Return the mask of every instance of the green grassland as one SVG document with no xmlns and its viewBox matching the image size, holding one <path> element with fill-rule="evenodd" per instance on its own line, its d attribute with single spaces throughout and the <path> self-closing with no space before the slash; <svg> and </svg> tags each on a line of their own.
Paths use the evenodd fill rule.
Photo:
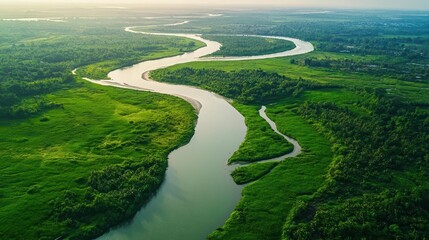
<svg viewBox="0 0 429 240">
<path fill-rule="evenodd" d="M 219 42 L 223 45 L 220 50 L 210 55 L 213 56 L 250 56 L 267 54 L 280 52 L 290 50 L 296 47 L 292 42 L 283 40 L 257 37 L 241 36 L 212 35 L 203 35 L 203 38 Z"/>
<path fill-rule="evenodd" d="M 245 166 L 241 166 L 235 169 L 234 170 L 231 174 L 235 183 L 240 184 L 245 184 L 259 179 L 263 176 L 270 172 L 276 165 L 277 167 L 278 162 L 266 162 L 264 163 L 258 163 L 252 164 Z"/>
<path fill-rule="evenodd" d="M 126 162 L 141 162 L 153 158 L 151 165 L 161 167 L 165 171 L 166 157 L 169 152 L 189 140 L 192 135 L 195 118 L 194 110 L 184 101 L 171 97 L 150 93 L 99 87 L 89 83 L 85 83 L 78 88 L 60 91 L 44 96 L 49 100 L 62 103 L 62 108 L 47 111 L 30 119 L 8 120 L 1 120 L 2 139 L 0 143 L 2 155 L 1 170 L 1 223 L 0 232 L 5 239 L 33 239 L 41 237 L 50 238 L 73 235 L 84 237 L 89 236 L 80 235 L 87 227 L 95 227 L 99 233 L 119 220 L 114 218 L 108 223 L 98 222 L 105 217 L 103 212 L 95 212 L 90 221 L 82 222 L 76 220 L 77 227 L 70 227 L 54 217 L 53 201 L 61 199 L 66 191 L 75 192 L 82 196 L 93 193 L 87 184 L 91 174 L 108 166 L 112 166 Z M 144 202 L 135 202 L 134 208 Z"/>
<path fill-rule="evenodd" d="M 8 45 L 0 50 L 0 56 L 3 63 L 0 67 L 0 114 L 4 117 L 24 117 L 38 111 L 49 108 L 49 104 L 41 102 L 34 108 L 38 110 L 33 111 L 25 107 L 25 100 L 34 99 L 41 95 L 67 87 L 74 81 L 70 75 L 72 70 L 79 67 L 80 76 L 105 79 L 108 72 L 119 67 L 133 64 L 143 60 L 175 55 L 188 51 L 199 48 L 202 44 L 190 39 L 155 36 L 148 36 L 129 33 L 123 31 L 123 27 L 117 27 L 121 20 L 106 22 L 103 27 L 97 24 L 91 25 L 91 21 L 81 22 L 77 20 L 63 23 L 34 22 L 25 23 L 21 22 L 0 22 L 2 35 Z M 9 30 L 15 28 L 15 32 Z"/>
<path fill-rule="evenodd" d="M 295 158 L 289 158 L 281 162 L 268 174 L 259 180 L 245 187 L 242 194 L 243 196 L 240 202 L 223 227 L 220 228 L 210 235 L 208 239 L 280 239 L 282 234 L 282 227 L 286 218 L 296 201 L 309 198 L 321 186 L 328 167 L 331 161 L 332 155 L 329 142 L 324 136 L 316 132 L 314 127 L 307 123 L 293 112 L 294 105 L 293 101 L 286 100 L 275 105 L 270 105 L 267 109 L 268 116 L 276 122 L 280 131 L 295 138 L 300 143 L 303 148 L 303 154 Z"/>
<path fill-rule="evenodd" d="M 0 150 L 2 157 L 0 164 L 0 238 L 5 239 L 91 239 L 102 234 L 112 227 L 131 218 L 159 187 L 162 182 L 167 165 L 167 155 L 174 149 L 186 143 L 192 135 L 196 119 L 195 110 L 186 102 L 177 98 L 159 94 L 97 86 L 74 77 L 69 73 L 78 66 L 83 77 L 104 78 L 109 71 L 122 66 L 136 63 L 142 60 L 175 55 L 198 48 L 201 43 L 185 39 L 137 35 L 123 32 L 123 25 L 129 23 L 118 19 L 102 23 L 96 20 L 78 20 L 62 23 L 40 22 L 10 22 L 0 21 L 2 44 L 0 50 L 1 65 L 0 70 Z"/>
<path fill-rule="evenodd" d="M 391 77 L 375 76 L 366 73 L 335 70 L 327 68 L 313 68 L 290 63 L 292 59 L 302 59 L 313 56 L 317 57 L 334 56 L 349 57 L 345 54 L 341 54 L 316 51 L 302 56 L 250 61 L 230 62 L 196 62 L 184 65 L 177 65 L 168 69 L 173 70 L 177 70 L 182 68 L 205 69 L 221 69 L 224 71 L 257 70 L 261 70 L 272 73 L 274 72 L 285 76 L 294 79 L 302 78 L 308 80 L 324 83 L 343 85 L 347 87 L 365 87 L 389 89 L 390 94 L 400 96 L 407 100 L 418 103 L 429 103 L 427 98 L 421 98 L 429 94 L 429 83 L 409 82 L 396 79 Z"/>
<path fill-rule="evenodd" d="M 242 143 L 238 149 L 229 160 L 229 163 L 240 162 L 252 162 L 281 156 L 292 151 L 293 149 L 293 145 L 285 140 L 285 139 L 273 131 L 267 122 L 263 118 L 259 116 L 259 106 L 252 106 L 234 103 L 234 107 L 245 117 L 246 125 L 248 129 L 246 136 L 246 140 Z"/>
<path fill-rule="evenodd" d="M 169 43 L 168 45 L 164 43 L 162 51 L 157 51 L 156 48 L 150 49 L 140 48 L 142 49 L 134 49 L 134 51 L 124 59 L 118 59 L 102 61 L 84 66 L 78 68 L 76 72 L 78 76 L 85 77 L 98 80 L 107 79 L 107 74 L 111 71 L 123 67 L 129 66 L 136 63 L 148 60 L 151 60 L 178 55 L 185 52 L 190 52 L 205 45 L 201 42 L 191 41 L 185 38 L 170 37 L 155 37 L 156 41 L 161 42 L 165 41 Z M 142 45 L 149 44 L 143 42 Z M 151 45 L 154 43 L 148 43 Z M 131 55 L 136 55 L 134 57 Z"/>
</svg>

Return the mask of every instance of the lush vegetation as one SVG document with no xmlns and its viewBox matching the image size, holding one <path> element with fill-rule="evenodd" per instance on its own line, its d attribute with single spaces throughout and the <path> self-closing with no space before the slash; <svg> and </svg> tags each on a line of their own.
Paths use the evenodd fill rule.
<svg viewBox="0 0 429 240">
<path fill-rule="evenodd" d="M 282 162 L 270 172 L 269 165 L 261 165 L 241 167 L 231 174 L 238 183 L 244 183 L 252 181 L 269 173 L 262 179 L 248 186 L 243 192 L 244 197 L 225 225 L 208 237 L 212 239 L 275 239 L 281 237 L 283 225 L 288 213 L 287 209 L 292 209 L 294 203 L 297 198 L 307 198 L 320 187 L 327 167 L 331 160 L 331 152 L 326 139 L 319 134 L 309 125 L 296 116 L 287 116 L 287 118 L 277 122 L 280 130 L 289 133 L 301 143 L 306 153 L 302 156 Z M 303 89 L 338 89 L 334 85 L 311 82 L 300 79 L 294 80 L 276 74 L 272 74 L 259 70 L 246 70 L 225 72 L 220 70 L 203 69 L 193 69 L 185 67 L 173 67 L 173 69 L 164 69 L 153 72 L 152 77 L 158 80 L 176 83 L 185 83 L 209 89 L 233 98 L 238 101 L 254 96 L 263 91 L 256 86 L 266 86 L 278 87 L 278 92 L 282 91 L 280 86 L 288 86 L 282 94 L 277 94 L 276 89 L 265 94 L 266 98 L 260 98 L 261 103 L 275 102 L 285 98 L 296 99 L 307 93 Z M 246 139 L 234 156 L 245 156 L 244 160 L 252 158 L 251 154 L 247 155 L 244 149 L 257 148 L 258 152 L 258 160 L 274 157 L 269 150 L 287 143 L 284 139 L 272 131 L 267 123 L 257 114 L 258 106 L 233 103 L 246 118 L 246 123 L 248 127 L 248 133 Z M 228 86 L 238 86 L 242 87 L 240 91 L 225 93 L 229 90 Z M 260 135 L 264 129 L 268 136 L 272 136 L 270 140 Z M 258 84 L 247 84 L 248 79 Z M 297 184 L 293 179 L 300 179 L 301 184 Z M 285 127 L 295 131 L 284 131 Z M 289 109 L 281 109 L 286 112 L 291 113 Z M 296 89 L 300 89 L 298 94 L 294 94 Z M 296 108 L 292 103 L 288 108 Z M 269 146 L 265 143 L 271 143 L 273 147 Z M 267 210 L 272 214 L 266 214 Z M 267 97 L 272 93 L 272 97 Z M 281 194 L 278 189 L 282 189 Z M 212 75 L 208 73 L 217 73 Z M 274 106 L 270 105 L 269 109 Z"/>
<path fill-rule="evenodd" d="M 348 87 L 352 88 L 357 87 L 363 88 L 367 87 L 374 88 L 381 88 L 386 90 L 392 95 L 398 96 L 413 105 L 424 108 L 429 105 L 429 99 L 424 97 L 429 94 L 429 84 L 425 83 L 417 82 L 404 81 L 390 77 L 382 76 L 378 77 L 365 73 L 334 70 L 327 68 L 315 68 L 291 63 L 292 59 L 298 60 L 307 58 L 312 56 L 321 57 L 329 56 L 333 58 L 342 58 L 349 55 L 343 54 L 316 51 L 302 56 L 261 60 L 251 61 L 241 61 L 211 62 L 196 62 L 184 65 L 180 65 L 169 68 L 170 71 L 175 71 L 184 68 L 192 68 L 195 70 L 217 70 L 221 69 L 228 72 L 246 70 L 261 70 L 270 73 L 274 72 L 292 79 L 304 79 L 310 81 L 314 81 L 325 84 Z M 354 58 L 365 59 L 365 56 L 350 56 L 349 58 L 356 59 Z"/>
<path fill-rule="evenodd" d="M 278 124 L 281 131 L 291 135 L 301 143 L 305 151 L 302 156 L 282 162 L 262 179 L 245 188 L 244 197 L 226 224 L 211 235 L 212 239 L 279 239 L 282 233 L 285 239 L 343 239 L 380 238 L 421 239 L 428 234 L 427 184 L 428 150 L 426 144 L 428 140 L 427 115 L 381 91 L 359 90 L 352 92 L 346 90 L 339 92 L 324 91 L 306 93 L 297 99 L 290 99 L 274 105 L 268 109 L 269 116 Z M 302 134 L 303 119 L 307 119 L 332 143 L 311 136 L 315 130 L 310 128 L 308 134 Z M 319 179 L 310 191 L 304 184 L 323 176 L 332 156 L 323 155 L 329 152 L 329 144 L 334 154 L 334 160 L 329 167 L 328 175 L 324 182 Z M 252 174 L 252 169 L 239 169 L 234 178 L 241 180 Z M 286 172 L 284 176 L 275 173 L 282 165 L 290 167 L 296 172 Z M 279 223 L 285 222 L 283 234 L 279 228 Z M 307 191 L 303 196 L 290 191 Z M 321 161 L 320 156 L 326 156 L 325 161 Z M 314 155 L 313 161 L 308 154 Z M 294 184 L 292 190 L 288 184 Z M 326 143 L 325 148 L 319 143 Z M 276 209 L 277 204 L 283 205 Z"/>
<path fill-rule="evenodd" d="M 39 22 L 10 22 L 0 21 L 0 33 L 5 40 L 0 50 L 0 103 L 0 117 L 7 118 L 27 117 L 43 110 L 59 107 L 58 104 L 44 100 L 43 95 L 61 89 L 73 87 L 74 81 L 71 72 L 74 68 L 84 66 L 77 72 L 83 76 L 98 79 L 105 79 L 108 72 L 116 68 L 133 64 L 146 59 L 175 55 L 185 51 L 198 48 L 201 44 L 191 40 L 152 36 L 144 37 L 134 34 L 121 32 L 121 29 L 104 27 L 100 29 L 95 26 L 91 28 L 88 22 L 80 23 L 62 23 L 58 27 L 59 23 Z"/>
<path fill-rule="evenodd" d="M 276 165 L 277 167 L 278 162 L 266 162 L 264 163 L 257 163 L 246 166 L 241 166 L 235 169 L 234 170 L 231 174 L 234 180 L 237 184 L 245 184 L 256 180 L 261 178 L 263 176 L 270 172 Z"/>
<path fill-rule="evenodd" d="M 332 88 L 332 85 L 325 85 L 315 82 L 307 81 L 303 79 L 292 79 L 275 73 L 271 73 L 261 70 L 242 70 L 229 72 L 215 69 L 196 69 L 186 67 L 175 70 L 163 69 L 152 72 L 150 76 L 157 80 L 178 84 L 192 85 L 216 92 L 223 96 L 234 99 L 241 103 L 248 104 L 255 104 L 268 103 L 286 96 L 297 96 L 307 89 L 311 89 Z"/>
<path fill-rule="evenodd" d="M 243 196 L 238 205 L 225 224 L 210 235 L 208 239 L 280 239 L 282 234 L 282 227 L 286 219 L 296 200 L 301 199 L 307 199 L 320 187 L 323 182 L 326 169 L 330 163 L 332 156 L 328 140 L 321 134 L 316 131 L 314 127 L 303 121 L 301 117 L 296 114 L 292 111 L 295 107 L 295 99 L 291 99 L 271 106 L 267 109 L 269 117 L 275 121 L 280 131 L 291 136 L 299 141 L 303 149 L 304 153 L 296 158 L 290 158 L 281 162 L 266 175 L 262 178 L 245 187 L 242 192 Z"/>
<path fill-rule="evenodd" d="M 363 97 L 357 104 L 367 110 L 369 116 L 361 116 L 349 110 L 330 103 L 317 103 L 311 102 L 301 105 L 298 111 L 305 118 L 321 124 L 321 129 L 334 143 L 335 158 L 328 175 L 328 179 L 312 200 L 299 204 L 291 214 L 285 226 L 284 238 L 289 239 L 340 238 L 375 238 L 424 239 L 429 233 L 429 199 L 428 169 L 429 151 L 427 144 L 429 140 L 428 114 L 417 112 L 415 108 L 379 90 L 373 91 L 368 90 L 359 93 Z"/>
<path fill-rule="evenodd" d="M 190 23 L 163 30 L 167 31 L 203 33 L 224 43 L 224 55 L 253 52 L 273 51 L 280 42 L 251 38 L 240 44 L 237 37 L 226 37 L 219 34 L 248 34 L 289 36 L 311 41 L 318 51 L 303 56 L 240 62 L 197 62 L 157 71 L 151 75 L 158 80 L 201 87 L 235 100 L 234 105 L 245 117 L 249 130 L 245 141 L 234 157 L 243 160 L 257 160 L 272 157 L 273 152 L 281 153 L 288 148 L 286 143 L 272 132 L 256 112 L 260 104 L 266 104 L 268 116 L 275 121 L 280 131 L 298 140 L 304 149 L 302 155 L 277 163 L 254 164 L 237 168 L 232 175 L 238 183 L 253 182 L 244 188 L 242 199 L 226 223 L 210 235 L 210 239 L 422 239 L 429 237 L 429 188 L 428 184 L 429 140 L 429 94 L 428 65 L 429 22 L 425 12 L 336 12 L 312 14 L 279 10 L 267 12 L 229 12 L 226 18 L 193 18 Z M 0 238 L 53 238 L 64 236 L 80 239 L 96 236 L 108 227 L 131 216 L 143 202 L 138 196 L 147 199 L 163 178 L 166 153 L 190 138 L 193 120 L 191 107 L 177 99 L 103 88 L 77 82 L 69 73 L 74 67 L 82 66 L 77 73 L 101 79 L 111 69 L 145 59 L 170 55 L 201 46 L 189 40 L 177 41 L 175 46 L 167 37 L 151 37 L 146 39 L 121 32 L 122 26 L 139 20 L 123 19 L 108 26 L 104 23 L 80 19 L 66 23 L 39 23 L 0 22 L 0 58 L 0 94 L 1 130 L 0 149 L 4 160 L 0 164 Z M 159 19 L 152 25 L 161 25 L 163 20 Z"/>
<path fill-rule="evenodd" d="M 56 92 L 45 97 L 50 101 L 61 102 L 64 106 L 30 118 L 13 120 L 1 120 L 2 139 L 0 145 L 3 158 L 1 162 L 1 228 L 2 238 L 13 239 L 55 238 L 61 236 L 73 236 L 77 239 L 91 238 L 103 232 L 111 226 L 131 216 L 157 188 L 162 180 L 166 165 L 166 156 L 171 150 L 187 141 L 191 136 L 194 123 L 193 110 L 188 104 L 175 98 L 146 93 L 98 87 L 86 83 L 80 87 Z"/>
<path fill-rule="evenodd" d="M 214 53 L 213 52 L 212 56 L 250 56 L 261 55 L 280 52 L 286 51 L 295 48 L 295 45 L 291 42 L 279 39 L 257 37 L 245 36 L 238 36 L 216 35 L 203 35 L 203 38 L 219 42 L 222 44 L 221 50 Z"/>
<path fill-rule="evenodd" d="M 268 73 L 261 70 L 245 70 L 226 72 L 221 70 L 203 69 L 181 68 L 177 70 L 162 69 L 155 71 L 150 75 L 157 80 L 181 84 L 195 85 L 221 94 L 242 103 L 253 104 L 262 104 L 272 102 L 276 99 L 283 98 L 287 96 L 297 97 L 306 89 L 316 89 L 333 88 L 333 85 L 321 84 L 300 79 L 293 80 L 275 73 Z M 273 131 L 267 122 L 258 115 L 259 106 L 247 105 L 236 103 L 234 105 L 245 117 L 248 130 L 245 140 L 229 160 L 229 163 L 238 162 L 252 162 L 281 156 L 293 150 L 293 146 L 279 135 Z"/>
<path fill-rule="evenodd" d="M 0 150 L 2 157 L 0 164 L 0 239 L 91 239 L 105 232 L 111 227 L 132 217 L 135 213 L 153 194 L 162 182 L 167 165 L 167 154 L 188 141 L 192 135 L 196 116 L 192 107 L 184 101 L 173 97 L 149 93 L 95 86 L 75 78 L 71 73 L 74 68 L 82 66 L 81 74 L 96 78 L 104 78 L 106 73 L 118 67 L 134 63 L 144 59 L 173 55 L 196 48 L 200 45 L 191 40 L 140 36 L 124 33 L 119 20 L 102 24 L 94 20 L 77 20 L 63 23 L 41 22 L 12 22 L 0 21 L 1 42 L 0 51 L 0 137 Z"/>
<path fill-rule="evenodd" d="M 335 57 L 333 58 L 328 55 L 301 59 L 298 60 L 292 59 L 291 63 L 314 68 L 319 68 L 332 69 L 347 72 L 364 73 L 379 77 L 383 77 L 383 76 L 396 78 L 404 81 L 417 82 L 429 82 L 429 66 L 424 64 L 403 62 L 404 60 L 394 62 L 388 58 L 383 58 L 379 57 L 368 60 L 344 58 L 345 57 Z"/>
<path fill-rule="evenodd" d="M 246 125 L 248 129 L 245 140 L 229 160 L 229 163 L 240 162 L 252 162 L 281 156 L 292 151 L 293 149 L 293 145 L 285 140 L 283 137 L 274 132 L 266 121 L 260 116 L 258 111 L 260 107 L 256 106 L 252 106 L 234 103 L 234 106 L 245 118 Z"/>
<path fill-rule="evenodd" d="M 234 33 L 288 36 L 302 38 L 315 44 L 317 51 L 306 55 L 277 59 L 236 62 L 199 62 L 173 67 L 162 72 L 159 77 L 172 82 L 179 82 L 169 76 L 169 72 L 188 74 L 181 83 L 194 85 L 214 91 L 246 105 L 270 103 L 267 110 L 268 116 L 276 122 L 280 131 L 298 140 L 305 150 L 301 156 L 281 162 L 267 173 L 259 165 L 240 168 L 232 175 L 240 182 L 254 181 L 256 177 L 265 176 L 244 188 L 242 199 L 226 223 L 209 236 L 213 239 L 422 239 L 428 236 L 429 223 L 428 194 L 428 131 L 429 95 L 427 44 L 429 38 L 427 18 L 418 15 L 398 13 L 342 13 L 282 16 L 280 12 L 270 12 L 270 17 L 262 13 L 257 22 L 244 14 L 230 20 L 224 19 L 222 27 L 207 29 L 206 33 Z M 314 87 L 305 88 L 298 94 L 288 91 L 278 95 L 278 83 L 273 87 L 265 87 L 257 81 L 249 81 L 252 77 L 237 78 L 238 73 L 259 72 L 272 76 L 276 75 L 294 81 L 300 79 L 332 88 Z M 231 86 L 238 86 L 244 91 L 227 92 Z M 226 79 L 220 80 L 204 74 L 212 73 Z M 239 19 L 246 19 L 248 24 L 235 24 Z M 256 73 L 257 78 L 266 80 L 263 75 Z M 196 29 L 203 30 L 198 23 L 194 25 Z M 253 140 L 249 137 L 243 145 Z"/>
</svg>

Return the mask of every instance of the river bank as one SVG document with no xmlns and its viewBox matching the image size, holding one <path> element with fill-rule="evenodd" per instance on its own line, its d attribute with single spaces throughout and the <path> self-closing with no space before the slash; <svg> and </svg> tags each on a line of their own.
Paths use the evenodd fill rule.
<svg viewBox="0 0 429 240">
<path fill-rule="evenodd" d="M 174 151 L 169 155 L 169 165 L 164 182 L 158 192 L 148 204 L 139 211 L 130 223 L 106 233 L 99 239 L 138 239 L 142 236 L 149 239 L 202 239 L 219 226 L 223 224 L 240 199 L 242 186 L 236 185 L 230 176 L 231 167 L 226 165 L 228 159 L 244 140 L 246 129 L 243 116 L 223 98 L 213 93 L 192 87 L 180 85 L 175 85 L 151 81 L 147 73 L 154 70 L 192 61 L 208 61 L 200 58 L 220 49 L 221 44 L 216 42 L 207 40 L 196 34 L 149 33 L 135 31 L 133 27 L 126 27 L 125 31 L 142 34 L 186 37 L 203 42 L 206 46 L 192 52 L 177 56 L 143 62 L 127 68 L 115 70 L 108 75 L 111 80 L 105 81 L 91 81 L 99 84 L 117 87 L 157 92 L 181 97 L 191 103 L 200 112 L 194 135 L 189 144 Z M 283 53 L 258 56 L 223 58 L 210 59 L 210 61 L 237 60 L 250 60 L 291 55 L 288 51 Z M 310 43 L 300 45 L 302 41 L 296 41 L 297 47 L 292 50 L 292 54 L 304 54 L 314 49 Z"/>
</svg>

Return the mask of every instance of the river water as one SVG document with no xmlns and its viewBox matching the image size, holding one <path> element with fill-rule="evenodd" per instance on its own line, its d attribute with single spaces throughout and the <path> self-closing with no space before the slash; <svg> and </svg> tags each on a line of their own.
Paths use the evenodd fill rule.
<svg viewBox="0 0 429 240">
<path fill-rule="evenodd" d="M 223 98 L 213 93 L 192 87 L 157 82 L 148 80 L 146 72 L 182 63 L 196 61 L 247 60 L 303 54 L 313 50 L 311 43 L 289 38 L 297 47 L 293 50 L 281 53 L 249 57 L 200 59 L 201 57 L 215 52 L 221 47 L 220 43 L 203 39 L 198 34 L 142 33 L 158 35 L 185 37 L 203 42 L 207 45 L 195 51 L 178 56 L 143 62 L 126 68 L 116 70 L 108 74 L 111 80 L 101 81 L 91 81 L 99 84 L 162 93 L 181 97 L 200 107 L 198 121 L 195 129 L 195 133 L 189 144 L 174 151 L 170 154 L 168 159 L 169 163 L 165 180 L 157 193 L 136 215 L 130 222 L 108 232 L 98 239 L 130 240 L 139 239 L 158 240 L 182 240 L 205 239 L 207 235 L 218 227 L 222 226 L 240 199 L 242 187 L 235 184 L 230 176 L 231 168 L 226 165 L 228 159 L 244 140 L 246 132 L 246 128 L 243 116 L 236 110 Z M 141 33 L 133 30 L 130 26 L 126 31 L 136 33 Z"/>
</svg>

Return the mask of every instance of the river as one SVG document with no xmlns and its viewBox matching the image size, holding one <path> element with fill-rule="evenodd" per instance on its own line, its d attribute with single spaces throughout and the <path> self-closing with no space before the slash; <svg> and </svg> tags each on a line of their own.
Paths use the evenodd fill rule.
<svg viewBox="0 0 429 240">
<path fill-rule="evenodd" d="M 133 27 L 126 27 L 126 31 L 135 33 L 170 36 L 184 37 L 204 42 L 206 46 L 189 53 L 178 56 L 143 62 L 132 66 L 113 71 L 108 75 L 111 80 L 99 81 L 88 80 L 98 84 L 149 91 L 178 96 L 192 103 L 200 111 L 194 135 L 188 144 L 172 152 L 167 159 L 169 163 L 165 180 L 157 193 L 136 215 L 130 222 L 111 230 L 98 239 L 130 240 L 139 239 L 159 240 L 173 239 L 182 240 L 205 239 L 208 234 L 222 225 L 229 216 L 240 199 L 242 187 L 235 184 L 230 176 L 231 167 L 226 164 L 228 159 L 244 140 L 247 129 L 245 125 L 243 116 L 223 98 L 213 93 L 203 90 L 188 86 L 176 85 L 151 81 L 146 73 L 150 71 L 182 63 L 197 61 L 250 60 L 303 54 L 315 50 L 311 44 L 297 39 L 277 37 L 270 37 L 288 40 L 295 43 L 296 48 L 285 52 L 260 56 L 217 58 L 204 59 L 200 57 L 208 55 L 220 49 L 221 43 L 204 39 L 200 35 L 194 34 L 149 33 L 135 31 Z"/>
</svg>

